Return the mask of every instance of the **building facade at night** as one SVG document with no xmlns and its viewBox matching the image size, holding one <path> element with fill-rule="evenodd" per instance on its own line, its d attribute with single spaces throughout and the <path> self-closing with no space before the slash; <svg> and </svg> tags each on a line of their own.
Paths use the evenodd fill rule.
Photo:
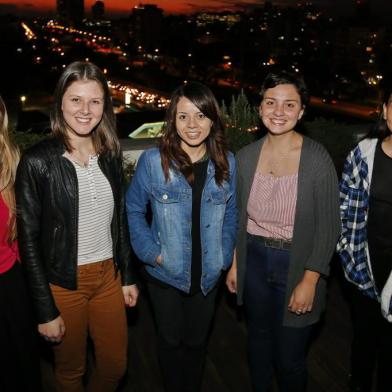
<svg viewBox="0 0 392 392">
<path fill-rule="evenodd" d="M 105 12 L 105 6 L 103 1 L 98 0 L 93 4 L 91 8 L 92 12 L 93 19 L 94 19 L 98 20 L 103 19 Z"/>
<path fill-rule="evenodd" d="M 73 26 L 79 26 L 82 22 L 84 18 L 84 0 L 57 0 L 57 12 L 61 20 Z"/>
</svg>

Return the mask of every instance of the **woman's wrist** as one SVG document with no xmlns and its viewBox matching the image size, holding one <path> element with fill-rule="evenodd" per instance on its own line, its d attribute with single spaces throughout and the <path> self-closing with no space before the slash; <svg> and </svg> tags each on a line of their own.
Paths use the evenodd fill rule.
<svg viewBox="0 0 392 392">
<path fill-rule="evenodd" d="M 307 270 L 306 269 L 303 277 L 303 281 L 309 284 L 315 285 L 317 284 L 320 277 L 320 273 L 315 271 Z"/>
</svg>

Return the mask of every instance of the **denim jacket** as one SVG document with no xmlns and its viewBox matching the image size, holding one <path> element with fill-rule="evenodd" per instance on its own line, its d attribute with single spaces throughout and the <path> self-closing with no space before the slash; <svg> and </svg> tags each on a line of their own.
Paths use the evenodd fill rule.
<svg viewBox="0 0 392 392">
<path fill-rule="evenodd" d="M 162 170 L 160 153 L 157 147 L 144 152 L 139 159 L 136 171 L 126 196 L 126 203 L 131 242 L 134 250 L 141 261 L 146 264 L 146 271 L 156 278 L 184 292 L 189 292 L 191 284 L 191 258 L 192 240 L 191 236 L 192 218 L 192 189 L 180 171 L 170 170 L 170 179 L 166 181 Z M 202 266 L 201 289 L 205 296 L 216 284 L 222 271 L 227 269 L 232 261 L 237 225 L 237 212 L 235 187 L 236 181 L 235 161 L 233 155 L 229 153 L 230 178 L 219 186 L 215 180 L 215 168 L 213 162 L 209 160 L 206 180 L 202 194 L 200 210 L 200 228 L 202 256 Z M 146 219 L 147 206 L 150 202 L 152 213 L 152 222 L 150 226 Z M 156 260 L 160 254 L 162 258 L 162 263 L 158 264 Z"/>
</svg>

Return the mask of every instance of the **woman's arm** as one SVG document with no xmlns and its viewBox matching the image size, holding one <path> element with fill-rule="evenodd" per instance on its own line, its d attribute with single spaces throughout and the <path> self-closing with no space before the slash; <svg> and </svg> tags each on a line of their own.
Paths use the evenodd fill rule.
<svg viewBox="0 0 392 392">
<path fill-rule="evenodd" d="M 341 231 L 341 226 L 339 216 L 339 191 L 336 171 L 329 156 L 325 164 L 323 170 L 319 172 L 314 181 L 313 191 L 314 203 L 314 209 L 313 213 L 315 222 L 315 229 L 313 233 L 309 233 L 313 236 L 313 247 L 305 266 L 305 270 L 317 272 L 322 275 L 329 275 L 329 264 L 336 247 L 337 240 Z"/>
<path fill-rule="evenodd" d="M 17 213 L 18 240 L 21 259 L 26 271 L 33 303 L 36 311 L 37 320 L 40 324 L 49 322 L 55 319 L 59 316 L 59 312 L 55 304 L 48 282 L 43 257 L 43 251 L 41 247 L 41 214 L 43 206 L 43 184 L 46 179 L 44 173 L 46 169 L 44 163 L 35 157 L 31 157 L 23 156 L 19 164 L 17 172 L 15 186 Z"/>
<path fill-rule="evenodd" d="M 123 168 L 123 160 L 119 158 L 118 165 L 118 174 L 120 181 L 120 187 L 119 218 L 119 240 L 121 263 L 121 277 L 123 286 L 130 286 L 135 284 L 136 278 L 135 280 L 134 262 L 131 251 L 129 235 L 129 230 L 125 206 L 125 180 Z"/>
<path fill-rule="evenodd" d="M 157 258 L 160 254 L 160 245 L 154 241 L 150 227 L 146 219 L 147 205 L 150 197 L 151 181 L 150 169 L 148 161 L 147 152 L 144 152 L 139 159 L 135 174 L 129 187 L 126 196 L 126 208 L 130 234 L 131 243 L 134 250 L 141 261 L 148 264 L 155 265 Z"/>
<path fill-rule="evenodd" d="M 226 285 L 230 293 L 236 294 L 237 292 L 237 265 L 236 250 L 234 250 L 233 259 L 232 265 L 231 266 L 227 274 L 226 279 Z"/>
<path fill-rule="evenodd" d="M 340 231 L 339 210 L 339 194 L 337 177 L 336 172 L 331 160 L 327 158 L 323 170 L 319 170 L 319 174 L 315 179 L 313 192 L 314 196 L 314 209 L 315 229 L 312 234 L 314 237 L 312 251 L 305 266 L 304 276 L 292 292 L 288 307 L 290 311 L 300 314 L 311 311 L 313 306 L 317 283 L 321 275 L 328 275 L 329 271 L 329 264 L 333 254 Z"/>
<path fill-rule="evenodd" d="M 224 267 L 225 271 L 229 267 L 232 262 L 233 258 L 233 253 L 235 245 L 237 229 L 238 225 L 238 212 L 237 205 L 236 184 L 237 181 L 236 176 L 236 164 L 234 159 L 231 155 L 229 158 L 230 166 L 230 177 L 229 182 L 232 195 L 228 201 L 226 206 L 222 230 L 222 242 L 224 249 Z"/>
</svg>

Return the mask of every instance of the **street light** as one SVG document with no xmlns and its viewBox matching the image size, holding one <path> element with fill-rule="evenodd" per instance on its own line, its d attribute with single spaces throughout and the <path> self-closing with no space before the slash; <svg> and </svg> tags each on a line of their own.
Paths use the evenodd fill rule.
<svg viewBox="0 0 392 392">
<path fill-rule="evenodd" d="M 25 101 L 26 103 L 27 97 L 25 95 L 21 95 L 23 96 L 20 96 L 20 101 L 22 106 L 22 110 L 24 109 Z"/>
</svg>

